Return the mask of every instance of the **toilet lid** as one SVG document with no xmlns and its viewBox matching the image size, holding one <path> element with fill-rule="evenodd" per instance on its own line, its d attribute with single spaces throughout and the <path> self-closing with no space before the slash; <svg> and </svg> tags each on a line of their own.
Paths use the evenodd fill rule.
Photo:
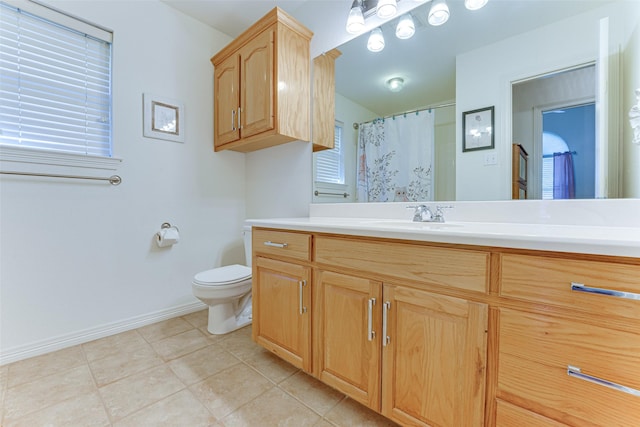
<svg viewBox="0 0 640 427">
<path fill-rule="evenodd" d="M 201 272 L 195 275 L 194 279 L 194 283 L 198 284 L 211 286 L 224 285 L 250 279 L 252 274 L 252 269 L 246 266 L 235 264 L 221 267 Z"/>
</svg>

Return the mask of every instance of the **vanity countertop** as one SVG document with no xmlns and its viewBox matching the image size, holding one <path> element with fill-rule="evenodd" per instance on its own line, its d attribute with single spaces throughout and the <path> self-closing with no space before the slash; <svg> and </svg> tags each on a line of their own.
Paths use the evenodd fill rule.
<svg viewBox="0 0 640 427">
<path fill-rule="evenodd" d="M 494 222 L 448 221 L 444 223 L 429 223 L 413 222 L 408 219 L 357 218 L 349 217 L 323 217 L 314 217 L 261 219 L 251 219 L 246 221 L 247 225 L 269 228 L 350 235 L 444 243 L 489 246 L 524 249 L 632 257 L 640 257 L 640 227 L 627 226 L 576 225 Z"/>
</svg>

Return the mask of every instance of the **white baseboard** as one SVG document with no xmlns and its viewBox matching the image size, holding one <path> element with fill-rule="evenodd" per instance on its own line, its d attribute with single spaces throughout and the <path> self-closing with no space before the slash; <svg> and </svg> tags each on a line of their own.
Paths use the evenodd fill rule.
<svg viewBox="0 0 640 427">
<path fill-rule="evenodd" d="M 147 325 L 172 318 L 184 315 L 207 308 L 204 303 L 199 301 L 185 304 L 143 315 L 137 316 L 127 319 L 76 332 L 55 337 L 6 350 L 0 348 L 0 366 L 21 360 L 66 348 L 141 327 Z"/>
</svg>

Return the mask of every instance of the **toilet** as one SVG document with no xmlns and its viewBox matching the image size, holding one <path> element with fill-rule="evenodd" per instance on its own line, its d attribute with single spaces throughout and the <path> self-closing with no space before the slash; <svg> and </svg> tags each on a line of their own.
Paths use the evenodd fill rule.
<svg viewBox="0 0 640 427">
<path fill-rule="evenodd" d="M 192 284 L 193 295 L 209 306 L 208 313 L 208 323 L 207 330 L 212 334 L 225 334 L 250 324 L 252 319 L 251 290 L 251 278 L 252 274 L 251 263 L 251 227 L 246 225 L 243 229 L 244 246 L 246 258 L 246 265 L 235 264 L 204 271 L 196 274 L 193 279 Z"/>
</svg>

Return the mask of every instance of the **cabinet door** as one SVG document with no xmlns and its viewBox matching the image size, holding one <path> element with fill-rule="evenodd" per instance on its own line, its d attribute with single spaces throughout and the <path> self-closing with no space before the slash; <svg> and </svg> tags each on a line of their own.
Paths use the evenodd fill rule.
<svg viewBox="0 0 640 427">
<path fill-rule="evenodd" d="M 380 411 L 380 340 L 381 312 L 379 308 L 381 301 L 381 283 L 362 278 L 320 270 L 316 275 L 317 297 L 314 313 L 319 318 L 317 335 L 316 372 L 320 380 L 376 411 Z"/>
<path fill-rule="evenodd" d="M 255 341 L 278 356 L 297 367 L 307 371 L 311 371 L 311 341 L 310 337 L 311 315 L 310 311 L 311 295 L 310 267 L 263 258 L 256 256 L 254 269 L 252 290 L 253 294 L 253 336 Z"/>
<path fill-rule="evenodd" d="M 240 52 L 241 62 L 241 114 L 240 118 L 242 139 L 270 130 L 274 128 L 274 53 L 274 29 L 268 29 L 258 35 L 244 46 Z"/>
<path fill-rule="evenodd" d="M 482 426 L 484 418 L 484 402 L 488 313 L 488 305 L 399 286 L 385 284 L 383 300 L 383 335 L 382 414 L 404 425 L 435 426 Z"/>
<path fill-rule="evenodd" d="M 215 68 L 214 75 L 214 92 L 215 96 L 214 107 L 214 133 L 215 131 L 214 143 L 216 148 L 222 145 L 238 140 L 240 137 L 240 131 L 238 125 L 238 109 L 240 101 L 240 89 L 239 85 L 240 65 L 240 57 L 237 55 L 232 55 Z"/>
</svg>

